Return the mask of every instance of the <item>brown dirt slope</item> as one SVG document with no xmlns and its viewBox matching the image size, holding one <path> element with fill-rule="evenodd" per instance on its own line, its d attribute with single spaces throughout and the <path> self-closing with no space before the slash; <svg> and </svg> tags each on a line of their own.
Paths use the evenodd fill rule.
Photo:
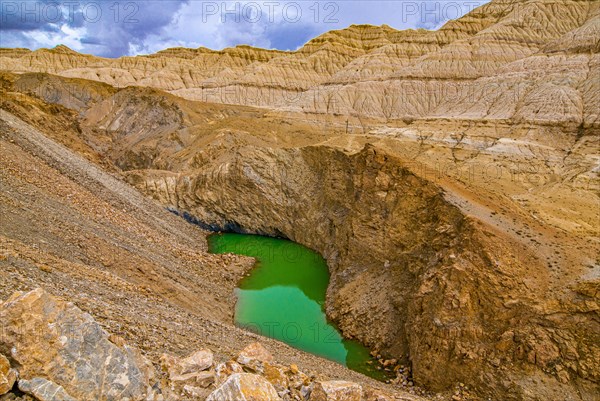
<svg viewBox="0 0 600 401">
<path fill-rule="evenodd" d="M 237 281 L 252 264 L 251 259 L 230 255 L 206 254 L 206 233 L 169 212 L 125 183 L 117 176 L 88 161 L 8 112 L 0 109 L 0 170 L 1 178 L 0 251 L 0 298 L 6 299 L 18 290 L 25 291 L 40 287 L 71 301 L 98 320 L 108 331 L 121 336 L 156 361 L 161 353 L 166 351 L 181 355 L 206 346 L 216 351 L 220 359 L 230 358 L 248 343 L 256 340 L 256 335 L 240 330 L 232 325 L 233 289 Z M 383 385 L 335 364 L 296 350 L 276 341 L 263 339 L 284 363 L 295 363 L 318 376 L 351 380 L 379 387 Z M 35 117 L 46 122 L 55 116 L 39 114 Z"/>
</svg>

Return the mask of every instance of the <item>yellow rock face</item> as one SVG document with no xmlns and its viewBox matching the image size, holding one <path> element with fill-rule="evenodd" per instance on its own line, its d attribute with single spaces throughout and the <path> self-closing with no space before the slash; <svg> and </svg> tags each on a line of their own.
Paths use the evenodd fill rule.
<svg viewBox="0 0 600 401">
<path fill-rule="evenodd" d="M 120 348 L 108 341 L 108 335 L 93 319 L 90 315 L 84 313 L 72 304 L 56 299 L 42 289 L 37 289 L 27 293 L 17 293 L 0 305 L 0 319 L 3 325 L 4 334 L 0 341 L 0 351 L 10 350 L 11 357 L 19 364 L 19 381 L 29 381 L 24 386 L 33 394 L 44 392 L 48 381 L 53 382 L 52 387 L 62 387 L 70 396 L 82 400 L 98 400 L 101 394 L 107 397 L 115 397 L 119 396 L 133 400 L 141 400 L 147 396 L 149 378 L 146 369 L 146 361 L 137 350 L 127 346 Z M 87 361 L 87 355 L 95 355 L 95 359 Z M 1 362 L 0 371 L 5 371 L 5 364 Z M 37 378 L 44 378 L 42 382 Z"/>
<path fill-rule="evenodd" d="M 207 401 L 281 401 L 281 400 L 274 388 L 269 382 L 262 377 L 257 375 L 246 373 L 236 373 L 229 377 L 227 381 L 207 397 Z"/>
<path fill-rule="evenodd" d="M 15 382 L 16 378 L 16 372 L 10 368 L 10 364 L 8 360 L 4 355 L 0 354 L 0 395 L 4 394 L 11 390 Z"/>
</svg>

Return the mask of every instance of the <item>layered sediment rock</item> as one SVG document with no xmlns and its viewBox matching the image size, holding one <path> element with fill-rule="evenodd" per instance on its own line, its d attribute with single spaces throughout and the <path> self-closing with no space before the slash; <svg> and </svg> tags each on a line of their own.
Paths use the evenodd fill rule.
<svg viewBox="0 0 600 401">
<path fill-rule="evenodd" d="M 519 391 L 526 370 L 534 367 L 546 371 L 558 366 L 572 366 L 567 381 L 598 381 L 598 364 L 592 361 L 598 350 L 593 334 L 595 302 L 557 306 L 550 295 L 532 295 L 530 285 L 521 281 L 527 267 L 522 264 L 525 259 L 532 269 L 541 262 L 525 253 L 515 258 L 506 239 L 479 229 L 445 198 L 437 187 L 411 173 L 401 161 L 381 150 L 370 146 L 353 155 L 327 147 L 311 147 L 287 149 L 270 149 L 247 146 L 221 156 L 186 174 L 149 170 L 128 172 L 128 179 L 132 184 L 169 207 L 190 213 L 205 222 L 220 226 L 235 226 L 259 233 L 284 236 L 318 250 L 327 260 L 332 274 L 327 299 L 327 312 L 340 326 L 345 336 L 355 338 L 400 359 L 410 356 L 416 381 L 432 389 L 442 390 L 457 382 L 467 383 L 490 395 L 507 394 L 528 398 Z M 553 379 L 544 387 L 567 394 L 575 394 L 569 384 Z M 572 317 L 549 329 L 546 314 L 569 313 Z M 580 349 L 576 365 L 569 364 L 569 349 Z M 506 364 L 520 367 L 505 369 Z"/>
<path fill-rule="evenodd" d="M 23 49 L 2 49 L 0 62 L 4 69 L 16 72 L 43 72 L 104 82 L 119 87 L 134 85 L 161 89 L 189 99 L 231 104 L 260 106 L 295 112 L 375 117 L 386 121 L 427 116 L 459 117 L 496 119 L 513 118 L 524 121 L 561 123 L 574 121 L 587 125 L 598 126 L 596 78 L 598 59 L 600 15 L 598 2 L 582 0 L 542 1 L 495 0 L 443 25 L 438 31 L 412 30 L 398 31 L 388 26 L 353 25 L 347 29 L 325 33 L 293 52 L 266 50 L 243 46 L 216 51 L 203 48 L 193 49 L 173 48 L 148 56 L 124 57 L 114 60 L 79 54 L 63 46 L 30 52 Z M 568 80 L 555 77 L 548 81 L 540 72 L 553 70 L 570 76 Z"/>
</svg>

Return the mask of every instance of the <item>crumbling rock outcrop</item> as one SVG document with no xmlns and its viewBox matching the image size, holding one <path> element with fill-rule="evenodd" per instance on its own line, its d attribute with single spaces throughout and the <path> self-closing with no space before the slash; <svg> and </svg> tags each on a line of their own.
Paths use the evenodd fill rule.
<svg viewBox="0 0 600 401">
<path fill-rule="evenodd" d="M 551 371 L 568 359 L 568 348 L 584 349 L 565 383 L 554 376 L 544 387 L 573 395 L 572 379 L 591 392 L 592 387 L 598 367 L 592 357 L 598 350 L 594 337 L 594 302 L 579 305 L 580 311 L 559 325 L 547 326 L 545 315 L 554 313 L 556 305 L 541 286 L 535 296 L 519 277 L 526 275 L 522 259 L 534 266 L 540 262 L 522 255 L 517 261 L 504 239 L 480 230 L 454 206 L 446 200 L 438 187 L 410 172 L 399 159 L 369 144 L 362 151 L 351 154 L 324 146 L 297 148 L 263 148 L 248 146 L 222 153 L 198 168 L 177 173 L 149 170 L 128 172 L 128 181 L 166 206 L 189 213 L 204 222 L 223 227 L 239 227 L 252 232 L 286 237 L 317 250 L 327 259 L 331 275 L 326 308 L 329 317 L 338 323 L 345 336 L 358 339 L 372 347 L 399 359 L 410 358 L 415 380 L 429 388 L 443 390 L 458 382 L 468 383 L 483 393 L 492 396 L 511 394 L 524 399 L 539 399 L 520 392 L 522 376 L 530 368 Z M 566 347 L 558 347 L 559 338 L 568 338 Z M 564 305 L 558 308 L 564 312 L 572 307 Z M 517 321 L 519 335 L 513 330 Z"/>
<path fill-rule="evenodd" d="M 0 338 L 0 353 L 7 356 L 19 374 L 19 389 L 41 400 L 118 400 L 144 400 L 151 395 L 152 378 L 151 369 L 148 362 L 137 349 L 125 345 L 120 347 L 110 342 L 107 333 L 96 323 L 90 315 L 84 313 L 72 304 L 55 298 L 40 288 L 28 293 L 16 293 L 0 305 L 0 318 L 3 328 L 3 334 Z"/>
<path fill-rule="evenodd" d="M 232 359 L 215 366 L 213 352 L 207 349 L 198 350 L 183 359 L 165 353 L 160 361 L 164 377 L 156 381 L 154 366 L 137 351 L 124 343 L 116 345 L 109 341 L 111 337 L 89 316 L 71 304 L 56 298 L 39 288 L 28 293 L 18 292 L 0 305 L 3 336 L 0 340 L 0 398 L 8 400 L 66 401 L 104 400 L 184 401 L 293 401 L 309 400 L 328 401 L 373 401 L 374 390 L 369 388 L 363 393 L 361 385 L 351 382 L 318 380 L 301 372 L 295 365 L 287 366 L 276 363 L 272 355 L 259 343 L 251 343 L 237 356 L 240 366 Z M 221 379 L 218 383 L 213 382 L 216 375 Z"/>
</svg>

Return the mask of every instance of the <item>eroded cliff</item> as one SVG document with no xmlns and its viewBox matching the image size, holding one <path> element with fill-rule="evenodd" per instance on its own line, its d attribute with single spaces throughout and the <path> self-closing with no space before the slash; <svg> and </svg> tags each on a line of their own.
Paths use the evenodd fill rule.
<svg viewBox="0 0 600 401">
<path fill-rule="evenodd" d="M 283 149 L 244 147 L 229 149 L 188 173 L 172 173 L 149 170 L 128 172 L 127 180 L 169 207 L 192 214 L 204 222 L 223 227 L 239 227 L 250 232 L 284 236 L 317 250 L 326 257 L 332 276 L 328 291 L 327 312 L 348 337 L 356 338 L 393 357 L 410 359 L 415 379 L 430 389 L 445 390 L 458 380 L 476 386 L 481 393 L 493 396 L 504 394 L 526 398 L 521 381 L 527 379 L 526 369 L 534 368 L 567 373 L 580 386 L 577 391 L 560 383 L 561 379 L 545 381 L 532 399 L 561 394 L 591 396 L 599 372 L 595 359 L 599 351 L 593 334 L 598 324 L 593 319 L 595 307 L 585 290 L 578 289 L 580 300 L 571 299 L 558 306 L 549 289 L 542 284 L 523 281 L 530 270 L 546 270 L 541 261 L 525 248 L 519 248 L 507 238 L 487 230 L 470 220 L 446 200 L 438 187 L 412 174 L 399 159 L 369 145 L 359 152 L 351 154 L 324 146 Z M 546 315 L 569 314 L 560 324 Z M 572 353 L 576 351 L 578 361 L 573 365 Z"/>
<path fill-rule="evenodd" d="M 289 120 L 261 110 L 186 101 L 159 91 L 141 88 L 112 89 L 93 83 L 38 74 L 4 75 L 4 107 L 96 162 L 115 163 L 129 182 L 164 205 L 213 225 L 287 237 L 320 251 L 328 260 L 332 276 L 327 303 L 327 314 L 339 324 L 346 336 L 357 338 L 386 355 L 410 362 L 417 384 L 441 391 L 460 381 L 491 397 L 538 400 L 562 396 L 590 400 L 598 380 L 597 315 L 598 305 L 597 280 L 594 276 L 594 210 L 573 216 L 549 203 L 561 205 L 561 196 L 550 202 L 549 194 L 569 194 L 564 201 L 582 211 L 594 204 L 594 141 L 591 132 L 522 124 L 435 120 L 419 120 L 404 128 L 379 127 L 365 134 L 340 134 L 334 125 L 315 133 L 315 125 Z M 469 166 L 482 167 L 495 174 L 479 176 Z M 514 171 L 512 166 L 527 162 L 528 170 Z M 445 174 L 434 161 L 453 168 Z M 56 131 L 64 122 L 69 129 L 62 134 Z M 509 176 L 501 174 L 507 166 L 512 170 Z"/>
</svg>

